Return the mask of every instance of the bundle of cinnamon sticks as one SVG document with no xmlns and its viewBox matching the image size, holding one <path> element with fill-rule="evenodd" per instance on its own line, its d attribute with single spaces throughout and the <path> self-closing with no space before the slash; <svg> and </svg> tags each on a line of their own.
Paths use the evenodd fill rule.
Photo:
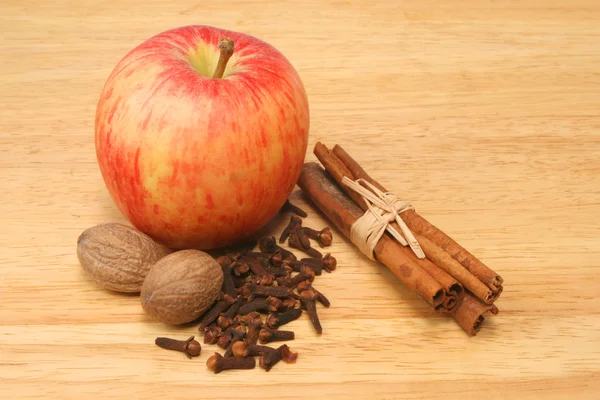
<svg viewBox="0 0 600 400">
<path fill-rule="evenodd" d="M 426 257 L 420 259 L 410 247 L 406 247 L 386 232 L 375 245 L 372 258 L 383 264 L 411 290 L 419 296 L 432 308 L 437 312 L 452 316 L 465 332 L 471 336 L 478 332 L 484 319 L 483 315 L 488 312 L 494 315 L 499 312 L 495 304 L 503 289 L 503 279 L 455 241 L 416 212 L 412 207 L 399 214 L 401 219 L 412 232 Z M 368 204 L 362 196 L 342 182 L 345 178 L 353 181 L 366 182 L 382 192 L 388 192 L 381 184 L 376 181 L 340 146 L 336 144 L 331 150 L 319 141 L 314 148 L 314 153 L 323 166 L 315 162 L 305 163 L 298 184 L 304 193 L 349 240 L 352 226 L 368 210 Z M 391 226 L 398 232 L 402 232 L 396 223 L 392 221 Z M 372 190 L 363 182 L 362 186 Z"/>
</svg>

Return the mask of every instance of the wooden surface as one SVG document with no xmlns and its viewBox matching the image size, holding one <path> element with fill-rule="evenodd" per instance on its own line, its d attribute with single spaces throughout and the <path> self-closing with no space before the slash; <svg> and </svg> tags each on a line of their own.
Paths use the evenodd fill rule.
<svg viewBox="0 0 600 400">
<path fill-rule="evenodd" d="M 366 2 L 274 1 L 59 1 L 4 0 L 0 6 L 0 194 L 0 398 L 239 398 L 502 399 L 597 399 L 600 392 L 600 305 L 597 281 L 600 271 L 600 8 L 598 1 L 445 1 L 431 0 Z M 500 315 L 487 318 L 479 335 L 469 339 L 452 319 L 437 317 L 383 267 L 365 259 L 337 233 L 332 251 L 340 262 L 337 272 L 319 278 L 319 288 L 331 298 L 332 307 L 321 312 L 324 334 L 316 338 L 306 316 L 292 325 L 299 338 L 290 346 L 301 353 L 297 365 L 279 365 L 269 373 L 259 370 L 212 375 L 204 364 L 216 346 L 206 346 L 197 360 L 159 349 L 152 343 L 158 334 L 184 338 L 196 332 L 196 325 L 175 329 L 153 322 L 142 311 L 138 297 L 117 295 L 99 289 L 83 273 L 74 254 L 79 232 L 97 223 L 123 220 L 107 194 L 95 160 L 93 130 L 95 108 L 102 85 L 117 61 L 130 49 L 157 32 L 185 24 L 208 24 L 251 33 L 275 45 L 291 60 L 303 78 L 311 104 L 311 148 L 318 139 L 329 145 L 340 143 L 383 184 L 410 201 L 427 217 L 505 277 L 505 291 L 498 303 Z M 329 224 L 294 191 L 291 198 L 311 212 L 306 224 L 315 227 Z M 276 234 L 285 221 L 275 221 Z"/>
</svg>

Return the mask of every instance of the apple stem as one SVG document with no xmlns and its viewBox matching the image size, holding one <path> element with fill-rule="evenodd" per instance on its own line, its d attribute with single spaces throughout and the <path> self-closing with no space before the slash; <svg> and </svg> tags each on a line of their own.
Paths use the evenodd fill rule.
<svg viewBox="0 0 600 400">
<path fill-rule="evenodd" d="M 233 54 L 234 46 L 234 42 L 230 39 L 224 38 L 219 40 L 219 44 L 220 56 L 216 67 L 212 78 L 218 79 L 222 78 L 228 61 Z"/>
</svg>

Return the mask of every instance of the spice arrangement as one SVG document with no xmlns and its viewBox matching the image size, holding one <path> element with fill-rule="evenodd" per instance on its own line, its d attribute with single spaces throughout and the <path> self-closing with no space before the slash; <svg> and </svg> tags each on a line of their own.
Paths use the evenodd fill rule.
<svg viewBox="0 0 600 400">
<path fill-rule="evenodd" d="M 215 345 L 224 350 L 223 354 L 216 352 L 207 360 L 207 368 L 215 373 L 235 369 L 251 369 L 258 365 L 267 372 L 281 361 L 289 364 L 297 362 L 298 353 L 291 350 L 285 342 L 295 340 L 295 332 L 285 329 L 285 325 L 300 318 L 304 312 L 318 335 L 323 329 L 318 313 L 318 307 L 330 307 L 330 301 L 314 285 L 315 278 L 325 272 L 330 273 L 337 268 L 337 260 L 330 254 L 321 252 L 333 242 L 332 232 L 328 227 L 318 230 L 303 226 L 304 211 L 286 201 L 280 212 L 291 213 L 289 222 L 277 240 L 274 236 L 263 237 L 258 241 L 218 250 L 211 253 L 190 249 L 173 251 L 155 242 L 151 238 L 131 227 L 116 223 L 101 224 L 83 231 L 78 240 L 77 253 L 83 269 L 104 288 L 120 292 L 139 293 L 142 309 L 156 320 L 173 325 L 198 322 L 204 345 Z M 155 344 L 164 349 L 182 352 L 189 358 L 198 357 L 203 346 L 192 336 L 185 340 L 163 337 L 156 338 Z M 286 243 L 294 252 L 279 246 Z"/>
<path fill-rule="evenodd" d="M 413 244 L 416 250 L 404 245 L 390 235 L 384 233 L 377 241 L 373 241 L 369 250 L 364 252 L 387 267 L 412 291 L 420 297 L 437 312 L 451 316 L 471 336 L 477 334 L 484 319 L 483 315 L 489 311 L 493 316 L 499 312 L 495 302 L 503 291 L 503 279 L 463 247 L 416 212 L 412 206 L 405 206 L 399 213 L 395 208 L 389 225 L 397 231 L 408 231 L 399 224 L 405 226 L 417 242 Z M 322 166 L 315 162 L 305 163 L 298 184 L 306 196 L 334 223 L 337 228 L 359 248 L 364 247 L 365 234 L 357 239 L 356 230 L 365 214 L 373 214 L 374 221 L 383 217 L 382 209 L 372 205 L 382 198 L 385 206 L 401 203 L 379 183 L 372 178 L 341 146 L 335 145 L 331 150 L 319 141 L 313 149 Z M 367 190 L 356 190 L 353 185 L 358 185 Z M 388 229 L 386 220 L 383 225 Z"/>
</svg>

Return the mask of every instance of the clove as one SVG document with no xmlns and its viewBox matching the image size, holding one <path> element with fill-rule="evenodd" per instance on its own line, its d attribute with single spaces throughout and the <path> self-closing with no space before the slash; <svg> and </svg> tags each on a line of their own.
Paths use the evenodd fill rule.
<svg viewBox="0 0 600 400">
<path fill-rule="evenodd" d="M 271 329 L 267 327 L 262 327 L 259 333 L 259 337 L 260 343 L 264 344 L 273 342 L 293 340 L 295 339 L 295 334 L 293 331 L 277 330 Z"/>
<path fill-rule="evenodd" d="M 245 369 L 251 369 L 255 368 L 256 364 L 255 358 L 251 357 L 224 357 L 218 353 L 216 353 L 207 359 L 207 365 L 208 369 L 212 371 L 216 374 L 226 370 Z"/>
<path fill-rule="evenodd" d="M 320 247 L 323 248 L 332 245 L 333 236 L 331 231 L 329 227 L 325 227 L 320 231 L 318 231 L 308 227 L 303 227 L 302 229 L 305 235 L 310 238 L 317 241 Z"/>
<path fill-rule="evenodd" d="M 284 229 L 279 239 L 279 243 L 283 243 L 287 240 L 291 233 L 295 232 L 300 228 L 301 228 L 302 223 L 302 219 L 296 215 L 292 215 L 288 224 Z"/>
<path fill-rule="evenodd" d="M 314 269 L 323 269 L 327 272 L 331 272 L 336 269 L 337 261 L 330 253 L 328 253 L 321 258 L 303 258 L 299 261 L 303 264 L 309 266 Z"/>
<path fill-rule="evenodd" d="M 262 296 L 267 297 L 271 296 L 280 298 L 287 297 L 295 297 L 296 295 L 292 292 L 290 288 L 279 286 L 261 286 L 251 283 L 245 285 L 240 288 L 240 294 L 244 297 L 250 300 L 253 300 L 255 296 Z"/>
<path fill-rule="evenodd" d="M 250 269 L 248 264 L 244 262 L 236 261 L 235 261 L 231 268 L 232 268 L 233 275 L 238 277 L 244 275 L 249 272 Z"/>
<path fill-rule="evenodd" d="M 286 200 L 286 201 L 282 207 L 281 206 L 280 212 L 291 212 L 301 217 L 305 218 L 309 215 L 306 212 L 297 206 L 293 205 L 289 200 Z"/>
<path fill-rule="evenodd" d="M 235 302 L 235 299 L 231 296 L 227 294 L 221 293 L 221 300 L 217 301 L 203 316 L 200 322 L 199 330 L 202 331 L 211 323 L 217 319 L 219 315 Z"/>
<path fill-rule="evenodd" d="M 322 305 L 326 307 L 330 307 L 330 301 L 323 294 L 313 287 L 311 283 L 307 281 L 304 281 L 299 283 L 297 287 L 298 293 L 300 293 L 306 290 L 311 289 L 314 291 L 317 297 L 317 301 L 319 301 Z"/>
<path fill-rule="evenodd" d="M 322 334 L 322 328 L 316 309 L 316 303 L 317 295 L 312 289 L 308 289 L 300 292 L 300 299 L 302 306 L 307 312 L 310 320 L 317 334 Z"/>
<path fill-rule="evenodd" d="M 185 341 L 164 337 L 157 337 L 155 340 L 155 344 L 160 347 L 164 349 L 179 351 L 184 353 L 189 359 L 199 356 L 201 352 L 201 346 L 198 341 L 194 340 L 194 336 L 192 336 Z"/>
<path fill-rule="evenodd" d="M 281 310 L 283 305 L 283 301 L 280 299 L 276 297 L 271 296 L 266 299 L 267 307 L 268 311 L 275 312 Z"/>
<path fill-rule="evenodd" d="M 292 288 L 296 287 L 300 282 L 307 281 L 313 281 L 315 276 L 312 270 L 309 272 L 301 272 L 293 277 L 292 278 L 288 277 L 277 278 L 278 285 L 284 287 Z"/>
<path fill-rule="evenodd" d="M 243 340 L 246 334 L 246 331 L 244 327 L 240 326 L 236 327 L 231 330 L 232 334 L 232 337 L 228 347 L 227 348 L 223 356 L 226 357 L 230 357 L 233 355 L 232 352 L 232 345 L 239 341 Z"/>
<path fill-rule="evenodd" d="M 260 357 L 259 362 L 260 367 L 268 371 L 283 358 L 283 349 L 288 345 L 284 344 L 274 350 L 266 352 Z"/>
<path fill-rule="evenodd" d="M 257 344 L 252 345 L 248 345 L 243 342 L 237 342 L 233 347 L 233 352 L 234 356 L 241 357 L 250 357 L 261 356 L 266 353 L 272 351 L 277 350 L 269 346 L 255 345 Z"/>
<path fill-rule="evenodd" d="M 302 313 L 302 309 L 293 309 L 285 311 L 278 313 L 270 314 L 267 319 L 266 323 L 269 328 L 275 329 L 279 327 L 295 320 L 299 318 Z"/>
<path fill-rule="evenodd" d="M 283 263 L 283 257 L 280 251 L 276 251 L 270 256 L 269 261 L 270 259 L 270 264 L 274 267 L 280 267 Z"/>
<path fill-rule="evenodd" d="M 317 250 L 311 247 L 309 242 L 307 247 L 305 244 L 297 233 L 292 233 L 289 238 L 288 243 L 290 247 L 297 249 L 304 252 L 311 257 L 316 258 L 322 258 L 322 254 Z"/>
<path fill-rule="evenodd" d="M 268 259 L 263 260 L 261 259 L 254 258 L 250 258 L 248 259 L 244 259 L 244 261 L 248 266 L 251 272 L 254 274 L 259 276 L 268 275 L 265 263 L 268 265 L 269 263 Z"/>
<path fill-rule="evenodd" d="M 213 324 L 211 324 L 211 325 L 205 328 L 204 331 L 204 343 L 207 344 L 216 344 L 222 332 L 221 328 Z"/>
<path fill-rule="evenodd" d="M 232 262 L 230 258 L 225 256 L 223 256 L 218 258 L 217 260 L 222 267 L 223 275 L 222 292 L 227 294 L 232 297 L 236 298 L 236 294 L 235 285 L 232 277 L 232 273 L 231 266 Z M 221 261 L 218 260 L 221 259 Z"/>
<path fill-rule="evenodd" d="M 282 298 L 282 303 L 279 311 L 283 311 L 292 309 L 296 307 L 297 302 L 296 298 L 292 297 Z"/>
<path fill-rule="evenodd" d="M 292 352 L 290 348 L 288 346 L 284 346 L 282 350 L 282 360 L 287 363 L 290 364 L 296 363 L 298 355 L 298 353 L 296 352 Z"/>
<path fill-rule="evenodd" d="M 253 312 L 260 311 L 268 312 L 270 308 L 266 298 L 258 298 L 246 303 L 240 307 L 238 313 L 241 315 L 245 315 Z"/>
<path fill-rule="evenodd" d="M 223 349 L 227 349 L 229 346 L 231 342 L 232 338 L 232 334 L 233 328 L 228 328 L 227 330 L 223 331 L 222 332 L 219 336 L 216 343 L 218 347 L 222 348 Z"/>
<path fill-rule="evenodd" d="M 327 271 L 327 272 L 331 272 L 336 269 L 337 264 L 337 260 L 329 253 L 327 253 L 322 259 L 323 269 Z"/>
<path fill-rule="evenodd" d="M 232 321 L 232 319 L 221 314 L 217 319 L 216 323 L 218 327 L 219 327 L 223 330 L 224 330 L 228 329 L 231 325 Z"/>
<path fill-rule="evenodd" d="M 321 276 L 323 268 L 320 259 L 306 258 L 305 260 L 315 260 L 319 262 L 305 262 L 301 260 L 294 263 L 292 267 L 292 271 L 297 272 L 307 272 L 307 270 L 311 270 L 316 276 Z"/>
<path fill-rule="evenodd" d="M 238 297 L 234 303 L 223 313 L 221 315 L 228 318 L 233 319 L 237 314 L 240 307 L 243 303 L 244 301 L 242 297 Z"/>
<path fill-rule="evenodd" d="M 263 325 L 262 319 L 259 315 L 258 318 L 254 318 L 247 323 L 248 329 L 244 341 L 248 345 L 256 345 L 259 337 L 259 333 Z"/>
<path fill-rule="evenodd" d="M 282 263 L 292 263 L 296 261 L 296 257 L 291 251 L 284 249 L 277 245 L 276 238 L 272 236 L 270 237 L 266 237 L 262 238 L 259 242 L 259 246 L 262 252 L 269 254 L 273 254 L 279 252 L 282 258 Z"/>
</svg>

